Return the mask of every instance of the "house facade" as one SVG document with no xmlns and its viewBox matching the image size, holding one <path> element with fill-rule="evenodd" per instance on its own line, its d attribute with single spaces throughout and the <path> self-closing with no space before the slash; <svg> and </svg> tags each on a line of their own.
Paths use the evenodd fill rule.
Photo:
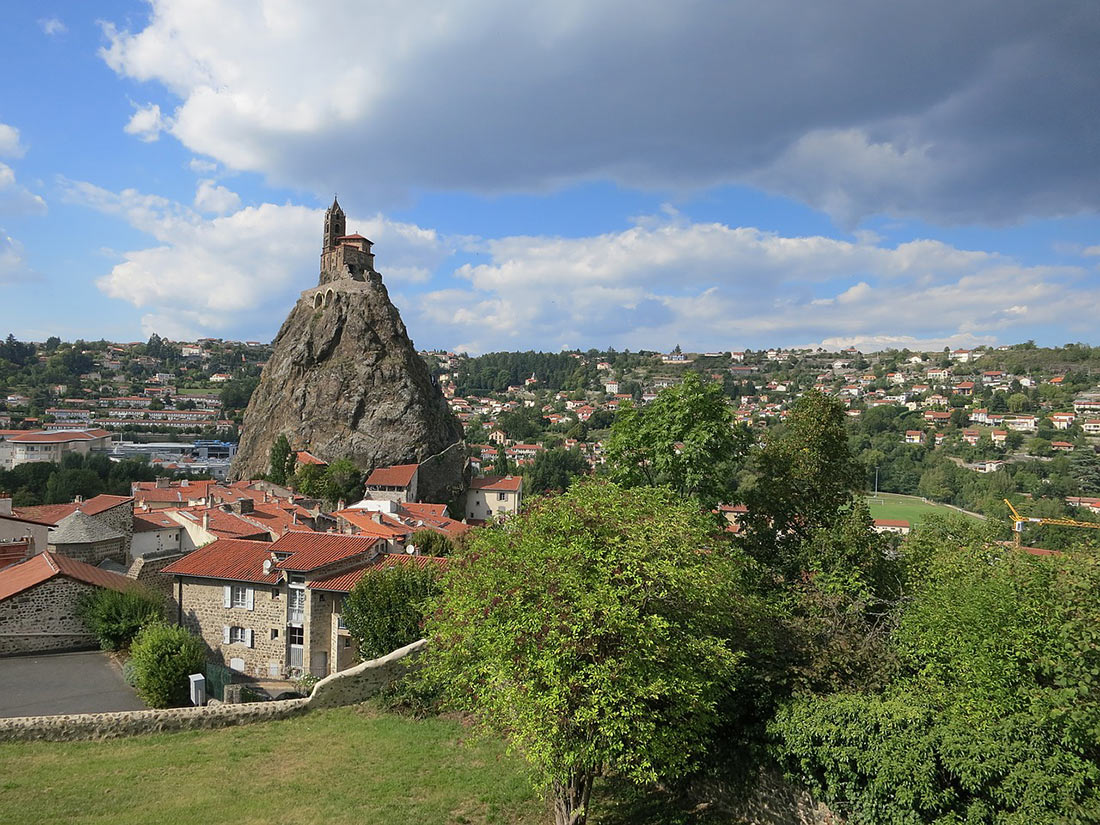
<svg viewBox="0 0 1100 825">
<path fill-rule="evenodd" d="M 522 504 L 522 476 L 487 476 L 473 479 L 467 492 L 465 512 L 468 520 L 479 522 L 492 520 L 498 517 L 518 514 Z"/>
</svg>

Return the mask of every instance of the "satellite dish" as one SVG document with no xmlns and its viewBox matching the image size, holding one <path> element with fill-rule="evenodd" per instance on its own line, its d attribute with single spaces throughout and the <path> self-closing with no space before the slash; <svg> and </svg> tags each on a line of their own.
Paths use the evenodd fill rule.
<svg viewBox="0 0 1100 825">
<path fill-rule="evenodd" d="M 415 545 L 411 545 L 411 544 L 406 547 L 406 552 L 411 555 L 415 555 L 416 551 Z"/>
<path fill-rule="evenodd" d="M 270 558 L 264 560 L 263 565 L 263 569 L 264 575 L 269 575 L 271 572 L 272 562 Z"/>
</svg>

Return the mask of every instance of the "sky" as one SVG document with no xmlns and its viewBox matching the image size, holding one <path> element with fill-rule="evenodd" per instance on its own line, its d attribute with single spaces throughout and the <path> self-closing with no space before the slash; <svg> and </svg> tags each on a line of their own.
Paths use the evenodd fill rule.
<svg viewBox="0 0 1100 825">
<path fill-rule="evenodd" d="M 937 349 L 1034 340 L 1041 345 L 1100 341 L 1100 5 L 1093 0 L 834 0 L 828 4 L 780 0 L 530 0 L 526 2 L 378 0 L 119 0 L 0 2 L 0 302 L 8 330 L 23 339 L 197 339 L 271 340 L 300 292 L 317 282 L 324 209 L 338 193 L 349 227 L 373 240 L 377 266 L 417 346 L 470 352 L 599 348 L 702 351 L 789 346 Z"/>
</svg>

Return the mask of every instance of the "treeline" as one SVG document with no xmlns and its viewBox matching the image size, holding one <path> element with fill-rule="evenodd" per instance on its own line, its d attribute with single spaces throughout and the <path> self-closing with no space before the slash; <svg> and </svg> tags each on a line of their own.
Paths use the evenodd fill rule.
<svg viewBox="0 0 1100 825">
<path fill-rule="evenodd" d="M 115 463 L 102 453 L 71 453 L 64 456 L 60 463 L 46 462 L 32 462 L 19 465 L 10 470 L 0 470 L 0 490 L 10 494 L 16 507 L 69 503 L 77 496 L 88 498 L 102 494 L 129 496 L 131 491 L 131 483 L 137 481 L 154 481 L 158 473 L 147 461 L 129 458 Z"/>
<path fill-rule="evenodd" d="M 585 353 L 505 352 L 490 353 L 468 359 L 455 371 L 456 392 L 461 395 L 503 392 L 510 386 L 523 386 L 525 381 L 533 375 L 538 379 L 537 389 L 556 391 L 577 391 L 589 389 L 598 380 L 597 362 L 606 361 L 618 372 L 636 367 L 652 358 L 651 354 L 591 350 Z"/>
</svg>

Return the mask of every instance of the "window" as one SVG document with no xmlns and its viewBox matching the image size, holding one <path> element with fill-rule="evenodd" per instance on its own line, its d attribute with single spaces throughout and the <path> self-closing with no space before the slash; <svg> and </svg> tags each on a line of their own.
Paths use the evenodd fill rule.
<svg viewBox="0 0 1100 825">
<path fill-rule="evenodd" d="M 278 600 L 280 597 L 280 589 L 274 586 L 271 590 L 271 598 L 274 600 Z"/>
<path fill-rule="evenodd" d="M 246 644 L 246 631 L 244 627 L 232 626 L 230 630 L 229 638 L 230 644 Z"/>
<path fill-rule="evenodd" d="M 351 646 L 351 640 L 350 636 L 344 638 L 344 645 L 342 645 L 346 648 L 350 648 Z"/>
<path fill-rule="evenodd" d="M 231 592 L 231 607 L 236 608 L 247 608 L 247 587 L 243 585 L 233 585 Z"/>
<path fill-rule="evenodd" d="M 292 645 L 300 645 L 304 644 L 304 632 L 302 627 L 288 627 L 287 634 L 289 643 Z"/>
<path fill-rule="evenodd" d="M 273 640 L 277 639 L 279 635 L 279 630 L 276 628 L 272 628 L 270 632 L 270 639 Z"/>
<path fill-rule="evenodd" d="M 497 500 L 499 501 L 503 501 L 507 499 L 507 493 L 503 492 L 498 492 L 497 496 Z"/>
</svg>

